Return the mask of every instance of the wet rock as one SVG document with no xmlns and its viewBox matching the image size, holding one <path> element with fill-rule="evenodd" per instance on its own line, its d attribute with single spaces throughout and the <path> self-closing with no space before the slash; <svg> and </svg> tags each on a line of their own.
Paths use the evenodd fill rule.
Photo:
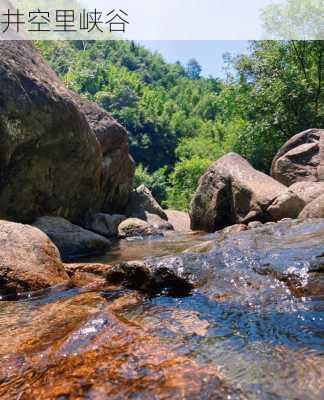
<svg viewBox="0 0 324 400">
<path fill-rule="evenodd" d="M 229 153 L 215 162 L 199 180 L 199 185 L 191 204 L 190 214 L 191 220 L 191 228 L 195 230 L 202 230 L 210 232 L 238 223 L 247 223 L 254 220 L 266 221 L 270 218 L 266 211 L 267 208 L 277 196 L 285 190 L 284 186 L 270 177 L 254 169 L 247 161 L 237 154 L 233 153 Z"/>
<path fill-rule="evenodd" d="M 130 194 L 129 201 L 126 208 L 125 213 L 128 217 L 144 219 L 145 221 L 146 217 L 146 212 L 152 214 L 156 214 L 161 218 L 167 221 L 168 219 L 163 209 L 154 198 L 150 191 L 145 185 L 141 185 L 135 190 Z"/>
<path fill-rule="evenodd" d="M 128 218 L 121 223 L 118 227 L 118 235 L 120 238 L 133 237 L 154 236 L 155 235 L 161 236 L 162 235 L 161 231 L 149 224 L 149 223 L 138 218 Z"/>
<path fill-rule="evenodd" d="M 106 277 L 107 275 L 110 271 L 112 267 L 112 266 L 108 264 L 92 263 L 68 263 L 64 264 L 64 268 L 68 275 L 72 276 L 78 272 L 90 273 L 102 277 Z"/>
<path fill-rule="evenodd" d="M 175 231 L 182 232 L 187 232 L 191 231 L 190 224 L 190 218 L 188 213 L 180 211 L 168 209 L 164 211 L 167 216 L 168 222 L 171 223 L 174 228 Z"/>
<path fill-rule="evenodd" d="M 110 270 L 107 276 L 107 280 L 112 283 L 124 284 L 126 287 L 139 290 L 152 295 L 152 294 L 161 293 L 172 295 L 184 295 L 189 294 L 193 287 L 192 283 L 185 279 L 165 264 L 161 263 L 154 264 L 144 261 L 132 261 L 130 262 L 117 264 Z"/>
<path fill-rule="evenodd" d="M 292 191 L 299 197 L 307 204 L 314 200 L 321 195 L 324 194 L 324 182 L 315 182 L 304 181 L 300 182 L 297 182 L 290 186 L 288 190 Z"/>
<path fill-rule="evenodd" d="M 123 215 L 117 214 L 111 215 L 103 213 L 98 213 L 88 218 L 86 222 L 84 227 L 88 230 L 92 231 L 106 237 L 106 238 L 110 238 L 117 237 L 118 233 L 118 225 L 127 218 Z"/>
<path fill-rule="evenodd" d="M 297 218 L 302 209 L 304 208 L 305 204 L 304 200 L 299 197 L 293 190 L 288 189 L 277 197 L 275 199 L 272 203 L 267 209 L 267 211 L 272 217 L 276 222 L 284 218 Z"/>
<path fill-rule="evenodd" d="M 45 234 L 36 228 L 26 225 L 4 221 L 0 221 L 0 295 L 12 292 L 13 293 L 38 290 L 65 283 L 70 279 L 64 270 L 59 254 L 58 250 Z"/>
<path fill-rule="evenodd" d="M 59 249 L 62 259 L 67 260 L 86 256 L 103 254 L 110 249 L 111 244 L 109 240 L 102 236 L 73 224 L 63 218 L 46 216 L 39 218 L 32 224 L 46 233 Z"/>
<path fill-rule="evenodd" d="M 71 285 L 75 287 L 80 287 L 89 290 L 97 290 L 102 289 L 107 286 L 107 277 L 111 270 L 112 266 L 108 264 L 88 263 L 71 263 L 67 264 L 64 264 L 64 268 L 71 280 Z"/>
<path fill-rule="evenodd" d="M 161 231 L 173 231 L 174 229 L 173 225 L 170 222 L 166 221 L 157 215 L 156 214 L 152 214 L 145 212 L 146 217 L 145 221 L 147 222 L 155 228 Z"/>
<path fill-rule="evenodd" d="M 307 218 L 324 218 L 324 194 L 322 194 L 314 200 L 309 203 L 305 207 L 301 212 L 298 217 L 302 219 Z"/>
<path fill-rule="evenodd" d="M 151 282 L 150 277 L 162 270 L 167 278 L 171 275 L 174 280 L 179 279 L 179 287 L 186 282 L 190 287 L 198 289 L 209 296 L 218 295 L 223 295 L 222 286 L 226 287 L 226 293 L 230 292 L 245 296 L 247 287 L 253 287 L 257 290 L 262 287 L 265 291 L 278 280 L 288 285 L 292 290 L 298 288 L 299 292 L 307 287 L 308 293 L 311 287 L 308 283 L 313 273 L 322 273 L 322 263 L 321 258 L 324 253 L 324 219 L 296 220 L 287 219 L 275 224 L 266 224 L 259 228 L 245 231 L 230 235 L 217 235 L 212 250 L 207 253 L 195 254 L 191 253 L 155 259 L 146 260 L 140 263 L 125 263 L 120 267 L 125 281 L 133 287 L 143 289 L 145 282 Z M 160 287 L 163 287 L 163 273 L 161 281 Z"/>
<path fill-rule="evenodd" d="M 309 129 L 294 136 L 285 143 L 278 152 L 272 163 L 271 172 L 271 176 L 283 184 L 289 186 L 296 182 L 305 181 L 318 181 L 318 169 L 320 165 L 319 142 L 320 136 L 324 134 L 324 131 L 320 129 Z"/>
</svg>

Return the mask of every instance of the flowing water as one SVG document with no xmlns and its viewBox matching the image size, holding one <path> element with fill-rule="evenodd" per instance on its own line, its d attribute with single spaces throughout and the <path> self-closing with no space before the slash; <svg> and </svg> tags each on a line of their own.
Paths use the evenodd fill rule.
<svg viewBox="0 0 324 400">
<path fill-rule="evenodd" d="M 301 227 L 270 236 L 244 236 L 236 241 L 222 241 L 214 251 L 204 254 L 174 254 L 211 239 L 211 235 L 170 234 L 164 239 L 124 241 L 115 244 L 114 250 L 104 258 L 93 260 L 107 263 L 140 259 L 147 259 L 154 263 L 152 256 L 173 255 L 161 260 L 168 265 L 189 270 L 196 287 L 187 296 L 177 297 L 163 294 L 152 296 L 117 285 L 108 285 L 95 289 L 66 288 L 15 301 L 0 302 L 0 397 L 6 399 L 158 399 L 271 399 L 311 400 L 324 398 L 324 298 L 321 261 L 317 266 L 313 283 L 306 271 L 312 260 L 324 258 L 324 222 L 322 227 Z M 299 290 L 293 290 L 289 279 L 298 268 Z"/>
</svg>

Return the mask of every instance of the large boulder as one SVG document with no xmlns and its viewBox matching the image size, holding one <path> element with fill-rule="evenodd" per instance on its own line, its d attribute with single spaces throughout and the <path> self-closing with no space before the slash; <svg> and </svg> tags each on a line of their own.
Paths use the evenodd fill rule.
<svg viewBox="0 0 324 400">
<path fill-rule="evenodd" d="M 204 175 L 200 178 L 198 187 L 191 204 L 190 214 L 191 220 L 191 228 L 195 230 L 203 230 L 210 232 L 238 223 L 247 223 L 254 220 L 266 221 L 273 218 L 267 213 L 267 209 L 275 199 L 286 189 L 285 186 L 276 181 L 272 178 L 256 170 L 243 158 L 235 153 L 229 153 L 218 160 L 210 166 Z"/>
<path fill-rule="evenodd" d="M 97 106 L 67 89 L 40 55 L 31 42 L 25 41 L 0 41 L 0 217 L 17 221 L 31 222 L 39 216 L 48 215 L 60 216 L 75 222 L 81 220 L 87 212 L 93 212 L 100 209 L 116 211 L 124 207 L 128 199 L 134 167 L 128 153 L 127 136 L 125 129 Z"/>
<path fill-rule="evenodd" d="M 271 172 L 271 176 L 283 184 L 289 186 L 296 182 L 305 181 L 310 181 L 317 182 L 322 176 L 320 172 L 321 168 L 324 164 L 324 153 L 320 156 L 320 145 L 319 145 L 321 136 L 324 136 L 324 130 L 320 129 L 309 129 L 294 136 L 285 143 L 279 150 L 272 163 Z"/>
<path fill-rule="evenodd" d="M 305 206 L 305 207 L 301 212 L 298 217 L 302 219 L 309 218 L 324 218 L 324 194 L 323 194 L 318 197 Z"/>
<path fill-rule="evenodd" d="M 46 233 L 59 249 L 62 259 L 67 260 L 87 256 L 104 254 L 110 248 L 111 244 L 109 240 L 102 236 L 73 224 L 61 217 L 56 217 L 47 216 L 38 218 L 34 223 L 35 226 Z"/>
<path fill-rule="evenodd" d="M 162 208 L 155 199 L 152 194 L 150 190 L 144 185 L 141 185 L 135 190 L 130 194 L 128 203 L 125 212 L 125 214 L 129 217 L 139 218 L 145 220 L 146 218 L 146 212 L 151 214 L 155 214 L 159 216 L 164 220 L 168 220 L 167 216 Z"/>
<path fill-rule="evenodd" d="M 31 226 L 2 220 L 0 223 L 0 294 L 13 293 L 39 290 L 67 282 L 69 278 L 64 269 L 58 250 L 46 235 L 38 229 Z"/>
</svg>

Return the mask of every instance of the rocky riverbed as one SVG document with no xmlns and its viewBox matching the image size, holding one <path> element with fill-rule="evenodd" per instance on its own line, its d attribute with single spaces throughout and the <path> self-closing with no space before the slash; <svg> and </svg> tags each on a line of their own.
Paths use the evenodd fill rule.
<svg viewBox="0 0 324 400">
<path fill-rule="evenodd" d="M 201 177 L 190 207 L 190 214 L 173 210 L 163 210 L 146 186 L 133 187 L 134 163 L 129 151 L 127 131 L 102 108 L 66 88 L 30 42 L 2 41 L 0 47 L 0 398 L 6 400 L 145 399 L 149 400 L 182 399 L 316 400 L 324 398 L 324 180 L 324 129 L 309 129 L 294 136 L 279 150 L 272 164 L 271 176 L 256 170 L 238 154 L 230 153 L 215 161 Z"/>
<path fill-rule="evenodd" d="M 4 399 L 161 399 L 181 398 L 190 399 L 321 399 L 324 392 L 323 372 L 324 290 L 323 270 L 324 254 L 324 219 L 299 221 L 286 220 L 261 226 L 234 234 L 219 232 L 211 235 L 170 233 L 164 238 L 148 238 L 116 243 L 106 258 L 92 259 L 98 263 L 67 264 L 65 269 L 74 283 L 65 284 L 16 299 L 8 298 L 0 303 L 0 358 L 0 397 Z"/>
</svg>

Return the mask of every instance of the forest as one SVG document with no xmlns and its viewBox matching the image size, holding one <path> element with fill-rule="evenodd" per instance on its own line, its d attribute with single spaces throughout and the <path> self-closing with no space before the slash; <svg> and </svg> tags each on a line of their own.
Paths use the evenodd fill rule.
<svg viewBox="0 0 324 400">
<path fill-rule="evenodd" d="M 187 211 L 199 178 L 213 161 L 233 150 L 250 161 L 255 168 L 268 172 L 273 157 L 280 146 L 293 135 L 308 128 L 321 128 L 324 124 L 323 80 L 324 76 L 324 41 L 251 41 L 248 55 L 224 55 L 224 63 L 227 73 L 225 79 L 201 76 L 200 60 L 190 59 L 186 65 L 167 63 L 159 53 L 154 53 L 132 41 L 102 41 L 44 42 L 38 41 L 37 45 L 43 55 L 69 88 L 96 102 L 126 127 L 129 133 L 130 152 L 136 162 L 135 186 L 144 183 L 152 190 L 153 194 L 164 206 Z"/>
</svg>

